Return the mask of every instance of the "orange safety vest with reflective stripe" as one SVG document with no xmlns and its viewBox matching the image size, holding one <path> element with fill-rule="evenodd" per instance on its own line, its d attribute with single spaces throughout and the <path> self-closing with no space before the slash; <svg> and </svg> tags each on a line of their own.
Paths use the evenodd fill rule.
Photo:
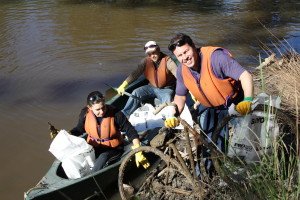
<svg viewBox="0 0 300 200">
<path fill-rule="evenodd" d="M 168 57 L 170 56 L 164 55 L 163 54 L 163 58 L 161 60 L 158 68 L 155 67 L 153 61 L 149 58 L 146 59 L 146 65 L 145 67 L 144 74 L 146 78 L 150 83 L 153 86 L 158 88 L 162 88 L 166 86 L 170 86 L 174 84 L 176 80 L 172 73 L 167 68 L 167 60 L 172 58 Z"/>
<path fill-rule="evenodd" d="M 85 131 L 86 131 L 88 135 L 87 140 L 88 143 L 95 147 L 108 147 L 113 148 L 119 146 L 122 142 L 121 135 L 120 131 L 117 130 L 114 123 L 114 114 L 112 110 L 107 106 L 108 117 L 104 117 L 101 122 L 99 126 L 99 124 L 97 124 L 97 121 L 96 117 L 92 111 L 93 110 L 88 110 L 85 121 Z"/>
<path fill-rule="evenodd" d="M 203 47 L 200 50 L 202 54 L 201 67 L 199 85 L 192 75 L 189 68 L 182 64 L 182 74 L 183 80 L 185 85 L 195 98 L 203 105 L 207 107 L 217 107 L 225 104 L 229 98 L 233 98 L 237 95 L 238 91 L 235 87 L 236 82 L 233 78 L 220 79 L 214 75 L 211 64 L 211 56 L 214 51 L 218 49 L 223 49 L 220 47 L 214 47 L 209 46 Z M 229 53 L 230 57 L 232 55 Z"/>
</svg>

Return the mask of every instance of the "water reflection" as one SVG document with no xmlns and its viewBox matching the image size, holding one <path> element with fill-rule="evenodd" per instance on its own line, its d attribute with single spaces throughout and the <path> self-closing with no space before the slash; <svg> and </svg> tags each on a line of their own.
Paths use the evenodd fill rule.
<svg viewBox="0 0 300 200">
<path fill-rule="evenodd" d="M 241 1 L 237 0 L 167 1 L 149 1 L 121 0 L 117 1 L 54 0 L 50 1 L 44 0 L 16 0 L 12 1 L 2 0 L 0 4 L 0 79 L 1 141 L 5 144 L 1 148 L 4 172 L 0 174 L 2 183 L 6 183 L 6 190 L 2 192 L 2 199 L 17 199 L 27 189 L 35 184 L 48 168 L 53 158 L 47 150 L 50 142 L 46 122 L 50 121 L 59 128 L 70 129 L 76 123 L 79 112 L 84 103 L 86 95 L 92 90 L 104 90 L 108 89 L 103 83 L 117 86 L 131 70 L 135 68 L 144 55 L 143 44 L 149 40 L 156 40 L 167 54 L 167 47 L 170 39 L 174 33 L 183 32 L 189 34 L 198 45 L 218 45 L 230 49 L 238 61 L 245 66 L 252 68 L 257 65 L 257 57 L 262 51 L 260 45 L 278 43 L 268 31 L 272 32 L 279 40 L 286 39 L 296 50 L 300 51 L 299 42 L 300 35 L 299 18 L 300 3 L 296 1 Z M 17 185 L 13 174 L 23 178 Z M 31 173 L 24 173 L 28 169 Z M 15 152 L 12 156 L 11 149 Z"/>
</svg>

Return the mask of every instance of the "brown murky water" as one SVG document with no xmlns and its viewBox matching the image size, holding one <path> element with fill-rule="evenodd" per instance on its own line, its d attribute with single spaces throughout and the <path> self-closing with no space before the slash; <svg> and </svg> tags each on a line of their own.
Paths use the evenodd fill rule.
<svg viewBox="0 0 300 200">
<path fill-rule="evenodd" d="M 251 68 L 258 65 L 258 54 L 262 53 L 261 44 L 270 44 L 276 41 L 268 30 L 281 40 L 285 39 L 291 46 L 299 52 L 300 48 L 300 5 L 299 1 L 263 1 L 264 3 L 257 1 L 222 0 L 214 1 L 164 1 L 160 4 L 156 1 L 144 1 L 146 2 L 122 0 L 118 1 L 52 0 L 0 0 L 0 111 L 1 147 L 0 198 L 8 200 L 22 199 L 23 193 L 38 182 L 48 169 L 54 158 L 48 151 L 50 141 L 47 122 L 51 121 L 57 128 L 70 129 L 76 124 L 78 115 L 88 93 L 93 90 L 106 90 L 105 82 L 117 87 L 128 73 L 135 68 L 143 55 L 143 44 L 149 40 L 156 40 L 167 54 L 167 44 L 175 32 L 183 32 L 189 34 L 198 45 L 218 45 L 230 49 L 240 63 L 245 66 Z M 268 28 L 267 31 L 260 22 Z"/>
</svg>

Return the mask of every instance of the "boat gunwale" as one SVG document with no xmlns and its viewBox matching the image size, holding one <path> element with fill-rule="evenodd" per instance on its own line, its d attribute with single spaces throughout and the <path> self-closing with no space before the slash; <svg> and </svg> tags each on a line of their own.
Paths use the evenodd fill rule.
<svg viewBox="0 0 300 200">
<path fill-rule="evenodd" d="M 24 192 L 24 199 L 29 199 L 27 200 L 33 199 L 40 196 L 50 194 L 48 193 L 54 192 L 58 190 L 66 188 L 71 185 L 91 178 L 96 176 L 117 166 L 120 165 L 124 157 L 130 152 L 130 148 L 127 147 L 131 145 L 128 143 L 124 145 L 124 152 L 119 160 L 96 172 L 94 172 L 83 177 L 75 179 L 64 178 L 58 175 L 57 172 L 62 162 L 57 159 L 54 160 L 50 168 L 37 184 L 37 185 Z M 136 88 L 146 83 L 146 78 L 142 77 L 130 84 L 126 90 L 132 92 Z M 119 100 L 125 99 L 127 102 L 128 96 L 122 96 L 118 94 L 109 99 L 105 104 L 113 105 Z M 55 187 L 58 182 L 60 187 Z"/>
</svg>

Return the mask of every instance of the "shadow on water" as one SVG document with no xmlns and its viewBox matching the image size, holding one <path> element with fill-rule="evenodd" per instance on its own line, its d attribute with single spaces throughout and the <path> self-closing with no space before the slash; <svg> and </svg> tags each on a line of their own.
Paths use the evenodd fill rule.
<svg viewBox="0 0 300 200">
<path fill-rule="evenodd" d="M 105 94 L 107 90 L 110 90 L 110 87 L 104 84 L 108 84 L 112 86 L 117 87 L 113 80 L 117 80 L 121 78 L 118 76 L 112 76 L 108 78 L 95 78 L 66 80 L 62 80 L 53 82 L 44 87 L 42 91 L 38 93 L 38 97 L 29 95 L 30 96 L 22 96 L 20 97 L 16 96 L 14 92 L 11 92 L 11 90 L 14 90 L 13 85 L 8 90 L 7 87 L 10 81 L 7 79 L 0 79 L 0 98 L 5 96 L 7 99 L 11 99 L 5 103 L 9 104 L 7 105 L 13 106 L 17 105 L 18 106 L 27 105 L 38 100 L 38 102 L 43 102 L 44 105 L 51 104 L 62 104 L 67 105 L 76 102 L 85 102 L 85 98 L 91 91 L 95 91 L 97 90 Z"/>
<path fill-rule="evenodd" d="M 1 0 L 0 3 L 0 5 L 10 4 L 14 4 L 22 2 L 22 0 Z"/>
<path fill-rule="evenodd" d="M 112 85 L 112 80 L 116 79 L 118 77 L 111 77 L 107 79 L 91 78 L 93 79 L 86 79 L 62 81 L 53 83 L 46 88 L 45 90 L 45 94 L 51 94 L 49 98 L 48 99 L 49 102 L 54 103 L 62 103 L 73 102 L 74 100 L 85 99 L 85 96 L 83 97 L 77 94 L 82 93 L 82 91 L 86 91 L 86 96 L 92 91 L 98 90 L 104 94 L 106 93 L 104 92 L 110 88 L 104 84 L 108 83 Z"/>
<path fill-rule="evenodd" d="M 123 8 L 127 8 L 123 6 L 128 6 L 128 8 L 137 7 L 149 7 L 153 6 L 162 7 L 171 5 L 179 11 L 186 11 L 186 7 L 183 5 L 189 5 L 190 11 L 211 12 L 221 12 L 233 10 L 240 10 L 239 3 L 241 2 L 218 0 L 201 0 L 203 1 L 195 0 L 167 0 L 163 1 L 157 0 L 64 0 L 63 3 L 66 4 L 95 4 L 102 3 L 108 4 L 114 6 L 120 6 Z M 296 0 L 288 1 L 282 1 L 267 0 L 263 1 L 249 1 L 245 2 L 247 9 L 251 9 L 248 11 L 263 11 L 268 12 L 272 11 L 276 8 L 283 11 L 287 9 L 291 11 L 295 11 L 299 10 L 300 5 L 296 3 Z"/>
<path fill-rule="evenodd" d="M 12 82 L 9 78 L 1 77 L 0 80 L 0 99 L 3 99 L 3 97 L 9 95 L 9 94 L 11 91 L 10 92 L 9 87 L 12 83 Z"/>
<path fill-rule="evenodd" d="M 152 6 L 156 6 L 160 5 L 161 6 L 166 5 L 171 2 L 175 2 L 174 1 L 166 0 L 167 1 L 151 0 L 91 0 L 87 1 L 83 0 L 65 0 L 64 3 L 67 4 L 92 4 L 103 3 L 108 4 L 113 6 L 122 7 L 126 8 L 126 7 L 130 8 L 135 7 L 141 7 Z"/>
</svg>

